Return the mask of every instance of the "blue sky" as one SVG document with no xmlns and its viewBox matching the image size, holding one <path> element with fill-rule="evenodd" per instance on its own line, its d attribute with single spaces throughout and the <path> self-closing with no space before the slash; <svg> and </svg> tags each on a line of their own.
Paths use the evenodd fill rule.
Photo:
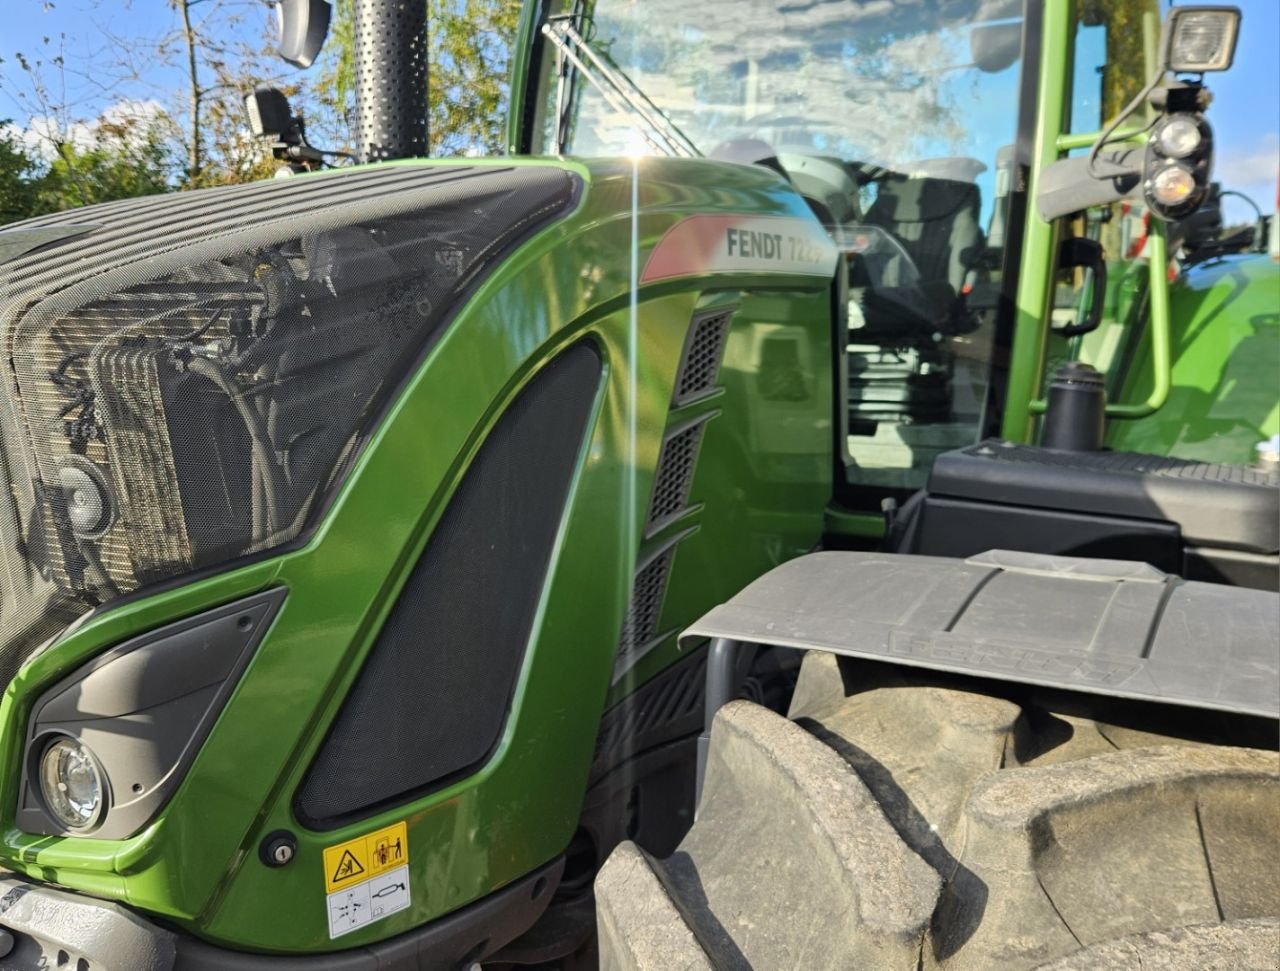
<svg viewBox="0 0 1280 971">
<path fill-rule="evenodd" d="M 1231 71 L 1207 78 L 1216 98 L 1209 114 L 1217 142 L 1216 176 L 1226 185 L 1251 195 L 1266 212 L 1276 208 L 1277 174 L 1280 163 L 1280 74 L 1276 54 L 1280 41 L 1280 3 L 1275 0 L 1237 0 L 1244 13 L 1236 61 Z M 0 0 L 4 7 L 0 39 L 0 119 L 10 118 L 20 128 L 28 124 L 29 106 L 14 95 L 28 88 L 13 55 L 20 50 L 31 58 L 51 56 L 63 44 L 68 64 L 74 65 L 112 52 L 114 38 L 157 37 L 177 27 L 177 16 L 165 0 Z M 147 60 L 137 66 L 138 79 L 119 84 L 104 72 L 83 79 L 67 74 L 65 96 L 77 118 L 90 119 L 121 98 L 140 101 L 163 97 L 182 83 L 181 73 L 173 68 Z M 267 26 L 269 11 L 255 0 L 209 0 L 193 9 L 199 14 L 215 5 L 235 5 L 248 13 L 244 31 L 255 34 Z M 1247 211 L 1241 203 L 1229 200 L 1228 217 L 1243 217 Z"/>
</svg>

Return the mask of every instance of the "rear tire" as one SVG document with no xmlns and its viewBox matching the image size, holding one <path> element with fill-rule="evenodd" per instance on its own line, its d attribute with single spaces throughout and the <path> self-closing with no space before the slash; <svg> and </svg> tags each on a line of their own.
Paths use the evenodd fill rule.
<svg viewBox="0 0 1280 971">
<path fill-rule="evenodd" d="M 698 819 L 673 856 L 659 862 L 625 843 L 609 859 L 596 881 L 602 968 L 635 971 L 666 969 L 1032 969 L 1275 969 L 1280 946 L 1280 753 L 1207 744 L 1103 724 L 944 684 L 923 684 L 894 671 L 852 693 L 831 655 L 807 656 L 789 720 L 747 702 L 733 702 L 717 714 Z"/>
</svg>

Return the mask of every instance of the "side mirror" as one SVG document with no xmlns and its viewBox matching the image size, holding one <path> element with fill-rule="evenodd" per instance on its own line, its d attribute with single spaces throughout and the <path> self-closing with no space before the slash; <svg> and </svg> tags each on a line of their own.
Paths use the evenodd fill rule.
<svg viewBox="0 0 1280 971">
<path fill-rule="evenodd" d="M 279 0 L 276 6 L 278 33 L 278 54 L 285 62 L 300 68 L 310 67 L 324 45 L 330 23 L 332 10 L 327 0 Z"/>
<path fill-rule="evenodd" d="M 1021 54 L 1022 26 L 1020 22 L 975 26 L 970 32 L 969 39 L 973 63 L 984 73 L 999 73 L 1017 62 Z"/>
<path fill-rule="evenodd" d="M 1038 215 L 1047 222 L 1091 207 L 1110 204 L 1134 194 L 1139 189 L 1143 173 L 1143 152 L 1140 148 L 1100 153 L 1098 157 L 1100 175 L 1094 175 L 1087 156 L 1065 158 L 1048 165 L 1042 170 L 1036 200 Z"/>
<path fill-rule="evenodd" d="M 273 158 L 286 162 L 290 171 L 306 171 L 323 166 L 324 154 L 307 143 L 303 120 L 295 114 L 286 96 L 277 89 L 261 85 L 244 98 L 250 128 L 255 137 L 270 140 Z"/>
</svg>

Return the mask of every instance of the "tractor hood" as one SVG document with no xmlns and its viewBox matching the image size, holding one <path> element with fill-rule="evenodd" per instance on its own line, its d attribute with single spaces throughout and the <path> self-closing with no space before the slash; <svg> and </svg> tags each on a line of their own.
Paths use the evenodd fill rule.
<svg viewBox="0 0 1280 971">
<path fill-rule="evenodd" d="M 361 170 L 116 202 L 18 224 L 0 233 L 0 472 L 9 487 L 0 492 L 0 688 L 34 652 L 91 609 L 144 588 L 298 543 L 318 515 L 397 386 L 444 330 L 463 299 L 512 246 L 574 205 L 578 178 L 556 166 L 391 165 Z"/>
</svg>

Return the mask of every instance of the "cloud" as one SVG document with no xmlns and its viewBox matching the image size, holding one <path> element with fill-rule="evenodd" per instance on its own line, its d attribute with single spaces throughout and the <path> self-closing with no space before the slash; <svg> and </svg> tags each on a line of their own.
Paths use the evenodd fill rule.
<svg viewBox="0 0 1280 971">
<path fill-rule="evenodd" d="M 1238 151 L 1223 147 L 1217 152 L 1214 164 L 1215 170 L 1214 177 L 1226 188 L 1242 189 L 1268 185 L 1275 186 L 1280 175 L 1280 132 L 1269 132 L 1258 137 L 1253 145 Z"/>
<path fill-rule="evenodd" d="M 84 150 L 93 146 L 103 125 L 126 129 L 140 144 L 144 133 L 165 114 L 164 109 L 160 102 L 152 99 L 124 99 L 109 105 L 95 120 L 67 122 L 54 116 L 33 116 L 24 127 L 9 125 L 6 130 L 27 153 L 48 163 L 56 156 L 55 144 L 68 144 L 77 149 Z"/>
</svg>

